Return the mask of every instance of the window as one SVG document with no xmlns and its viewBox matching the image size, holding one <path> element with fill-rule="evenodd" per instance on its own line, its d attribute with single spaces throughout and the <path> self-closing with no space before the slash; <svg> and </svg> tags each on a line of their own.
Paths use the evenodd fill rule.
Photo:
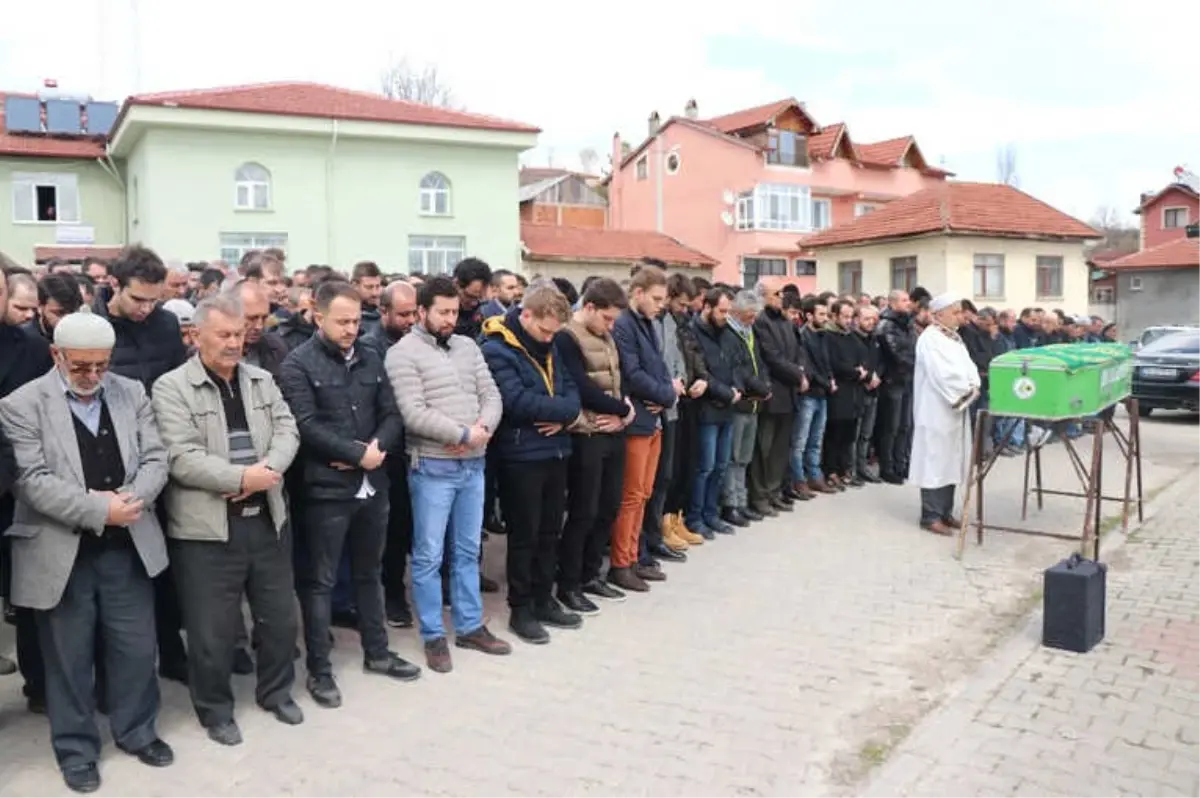
<svg viewBox="0 0 1200 798">
<path fill-rule="evenodd" d="M 816 261 L 804 259 L 795 259 L 794 272 L 796 276 L 816 276 Z"/>
<path fill-rule="evenodd" d="M 1036 291 L 1036 296 L 1038 300 L 1049 299 L 1057 299 L 1063 297 L 1063 258 L 1059 256 L 1037 256 L 1036 261 L 1037 282 Z"/>
<path fill-rule="evenodd" d="M 20 223 L 78 223 L 81 219 L 77 177 L 73 174 L 41 173 L 13 173 L 12 181 L 13 221 Z"/>
<path fill-rule="evenodd" d="M 904 256 L 890 259 L 891 279 L 891 289 L 911 292 L 918 284 L 918 269 L 916 256 Z"/>
<path fill-rule="evenodd" d="M 854 213 L 855 217 L 863 216 L 877 210 L 878 206 L 870 203 L 856 203 L 854 207 Z"/>
<path fill-rule="evenodd" d="M 749 288 L 754 287 L 762 276 L 787 276 L 787 258 L 747 257 L 742 257 L 743 286 Z"/>
<path fill-rule="evenodd" d="M 580 205 L 595 206 L 605 206 L 606 202 L 603 196 L 578 178 L 568 178 L 544 190 L 536 199 L 537 203 L 550 204 Z"/>
<path fill-rule="evenodd" d="M 238 168 L 235 173 L 235 208 L 239 210 L 270 210 L 270 173 L 263 167 L 256 163 L 245 163 Z"/>
<path fill-rule="evenodd" d="M 648 157 L 645 155 L 639 158 L 635 164 L 635 176 L 638 181 L 646 180 L 648 177 Z"/>
<path fill-rule="evenodd" d="M 413 274 L 435 275 L 440 274 L 451 274 L 459 261 L 463 260 L 466 254 L 465 247 L 465 237 L 457 236 L 426 236 L 414 235 L 409 237 L 409 272 Z"/>
<path fill-rule="evenodd" d="M 828 199 L 814 199 L 812 202 L 812 228 L 815 230 L 823 230 L 831 227 L 831 201 Z"/>
<path fill-rule="evenodd" d="M 1163 229 L 1173 229 L 1186 227 L 1188 223 L 1188 209 L 1185 207 L 1170 207 L 1163 210 Z"/>
<path fill-rule="evenodd" d="M 420 213 L 424 215 L 450 215 L 450 184 L 446 177 L 438 172 L 431 172 L 423 177 L 420 182 Z"/>
<path fill-rule="evenodd" d="M 220 258 L 227 263 L 237 264 L 246 252 L 255 249 L 263 249 L 271 247 L 276 247 L 286 251 L 288 240 L 287 234 L 277 233 L 220 233 Z"/>
<path fill-rule="evenodd" d="M 974 297 L 1004 298 L 1004 256 L 997 254 L 975 254 L 974 259 Z"/>
<path fill-rule="evenodd" d="M 1143 289 L 1142 278 L 1139 276 L 1130 276 L 1129 281 L 1129 287 L 1130 291 L 1140 291 Z"/>
<path fill-rule="evenodd" d="M 813 205 L 809 187 L 775 184 L 761 184 L 751 192 L 746 192 L 739 196 L 737 207 L 737 230 L 772 230 L 792 232 L 809 232 L 812 228 Z"/>
<path fill-rule="evenodd" d="M 771 130 L 768 135 L 767 163 L 771 164 L 806 167 L 809 165 L 806 138 L 804 134 L 788 130 Z"/>
<path fill-rule="evenodd" d="M 1114 291 L 1112 287 L 1106 286 L 1101 287 L 1096 287 L 1093 291 L 1093 304 L 1110 304 L 1114 302 Z"/>
<path fill-rule="evenodd" d="M 665 162 L 666 173 L 673 175 L 678 173 L 681 166 L 681 156 L 676 152 L 672 152 L 667 155 Z"/>
<path fill-rule="evenodd" d="M 839 293 L 859 295 L 862 293 L 862 261 L 857 259 L 852 261 L 843 261 L 838 263 L 839 287 Z"/>
</svg>

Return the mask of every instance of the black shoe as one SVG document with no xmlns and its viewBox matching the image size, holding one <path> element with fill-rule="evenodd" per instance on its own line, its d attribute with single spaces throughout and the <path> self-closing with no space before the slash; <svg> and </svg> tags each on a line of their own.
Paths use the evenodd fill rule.
<svg viewBox="0 0 1200 798">
<path fill-rule="evenodd" d="M 296 704 L 294 700 L 288 697 L 275 706 L 264 709 L 272 714 L 278 721 L 287 725 L 299 725 L 303 723 L 304 717 L 303 713 L 300 707 Z"/>
<path fill-rule="evenodd" d="M 750 522 L 746 519 L 738 508 L 727 508 L 721 512 L 721 518 L 725 523 L 735 527 L 747 527 Z"/>
<path fill-rule="evenodd" d="M 415 624 L 411 610 L 406 601 L 402 600 L 397 600 L 388 602 L 386 608 L 386 619 L 387 625 L 396 628 L 411 628 Z"/>
<path fill-rule="evenodd" d="M 601 609 L 579 590 L 563 591 L 557 592 L 557 599 L 567 611 L 584 616 L 598 615 Z"/>
<path fill-rule="evenodd" d="M 188 672 L 186 660 L 171 660 L 160 662 L 158 671 L 161 678 L 173 681 L 184 685 L 188 685 Z"/>
<path fill-rule="evenodd" d="M 760 520 L 767 517 L 778 517 L 779 513 L 779 510 L 769 504 L 757 505 L 752 511 L 760 516 Z"/>
<path fill-rule="evenodd" d="M 570 629 L 577 629 L 582 626 L 583 620 L 578 614 L 564 610 L 557 600 L 551 597 L 540 601 L 535 608 L 535 617 L 542 624 L 553 628 Z"/>
<path fill-rule="evenodd" d="M 706 522 L 706 524 L 710 529 L 719 534 L 732 535 L 736 533 L 736 529 L 732 526 L 719 520 L 714 519 L 712 522 Z"/>
<path fill-rule="evenodd" d="M 849 487 L 858 488 L 865 486 L 866 482 L 863 478 L 857 477 L 852 478 L 845 482 L 845 485 Z"/>
<path fill-rule="evenodd" d="M 656 562 L 653 564 L 639 563 L 632 569 L 635 576 L 640 579 L 645 583 L 666 581 L 667 577 Z"/>
<path fill-rule="evenodd" d="M 600 579 L 595 579 L 583 585 L 582 592 L 588 596 L 593 596 L 608 601 L 617 602 L 621 602 L 625 601 L 627 597 L 625 593 L 615 587 Z"/>
<path fill-rule="evenodd" d="M 783 488 L 779 497 L 784 503 L 793 504 L 798 501 L 802 501 L 807 500 L 807 496 L 804 494 L 796 490 L 791 486 Z"/>
<path fill-rule="evenodd" d="M 243 740 L 242 735 L 239 728 L 233 720 L 217 724 L 207 728 L 208 737 L 215 742 L 227 746 L 236 746 L 242 744 Z"/>
<path fill-rule="evenodd" d="M 514 608 L 510 615 L 509 628 L 516 636 L 527 643 L 540 645 L 550 642 L 550 637 L 531 608 Z"/>
<path fill-rule="evenodd" d="M 508 532 L 507 526 L 503 522 L 498 519 L 493 518 L 484 521 L 483 528 L 488 532 L 498 535 L 506 535 Z"/>
<path fill-rule="evenodd" d="M 308 690 L 317 704 L 325 708 L 339 708 L 342 703 L 342 695 L 332 676 L 327 674 L 308 677 L 306 684 Z"/>
<path fill-rule="evenodd" d="M 745 520 L 752 523 L 761 521 L 764 519 L 764 515 L 748 507 L 740 508 L 740 514 Z"/>
<path fill-rule="evenodd" d="M 879 477 L 864 470 L 859 476 L 859 479 L 866 483 L 877 484 L 883 481 Z"/>
<path fill-rule="evenodd" d="M 903 485 L 905 480 L 900 476 L 892 474 L 886 474 L 881 476 L 881 480 L 887 484 L 898 485 Z"/>
<path fill-rule="evenodd" d="M 99 789 L 101 782 L 100 777 L 96 763 L 89 763 L 70 767 L 62 769 L 63 778 L 67 787 L 71 790 L 78 793 L 91 793 Z"/>
<path fill-rule="evenodd" d="M 28 696 L 26 699 L 27 710 L 32 714 L 47 715 L 45 696 Z"/>
<path fill-rule="evenodd" d="M 125 751 L 144 764 L 153 767 L 165 767 L 174 763 L 174 753 L 170 746 L 160 739 L 156 739 L 140 749 Z"/>
<path fill-rule="evenodd" d="M 234 674 L 241 675 L 248 675 L 255 673 L 255 663 L 249 651 L 240 647 L 235 650 L 232 669 Z"/>
<path fill-rule="evenodd" d="M 485 576 L 481 572 L 480 577 L 480 591 L 483 593 L 497 593 L 499 590 L 499 586 L 498 582 Z"/>
<path fill-rule="evenodd" d="M 794 509 L 793 503 L 788 501 L 781 497 L 777 497 L 770 502 L 772 507 L 781 512 L 788 512 Z"/>
<path fill-rule="evenodd" d="M 334 627 L 356 630 L 359 628 L 359 617 L 357 611 L 353 610 L 336 610 L 332 612 L 330 624 Z"/>
<path fill-rule="evenodd" d="M 433 672 L 445 674 L 453 671 L 453 665 L 447 642 L 445 637 L 440 637 L 424 642 L 424 648 L 427 665 Z"/>
<path fill-rule="evenodd" d="M 662 561 L 675 562 L 679 563 L 686 562 L 688 558 L 685 553 L 671 549 L 664 544 L 658 543 L 648 547 L 649 553 L 656 559 Z"/>
<path fill-rule="evenodd" d="M 385 656 L 377 659 L 368 659 L 364 661 L 364 672 L 388 676 L 399 681 L 413 681 L 419 678 L 421 674 L 420 667 L 402 658 L 396 653 L 388 651 Z"/>
</svg>

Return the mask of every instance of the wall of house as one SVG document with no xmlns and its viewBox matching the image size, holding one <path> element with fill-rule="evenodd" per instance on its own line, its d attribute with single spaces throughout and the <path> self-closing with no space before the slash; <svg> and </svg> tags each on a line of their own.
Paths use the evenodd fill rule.
<svg viewBox="0 0 1200 798">
<path fill-rule="evenodd" d="M 128 160 L 129 175 L 139 175 L 139 237 L 167 258 L 217 258 L 221 233 L 287 234 L 289 258 L 294 264 L 325 263 L 346 267 L 361 259 L 376 260 L 385 271 L 407 271 L 409 235 L 464 236 L 467 254 L 482 257 L 497 267 L 519 263 L 519 220 L 515 204 L 518 176 L 517 149 L 428 142 L 327 137 L 283 132 L 234 132 L 178 128 L 149 130 L 136 144 Z M 271 210 L 235 210 L 234 171 L 245 162 L 257 162 L 272 173 Z M 430 171 L 440 171 L 451 183 L 451 214 L 442 218 L 420 214 L 419 181 Z"/>
<path fill-rule="evenodd" d="M 1059 308 L 1070 314 L 1084 314 L 1090 303 L 1089 268 L 1086 263 L 1083 242 L 1071 243 L 1014 239 L 956 236 L 948 238 L 945 289 L 971 298 L 979 308 L 988 305 L 1016 310 L 1027 307 Z M 974 296 L 974 258 L 975 254 L 1002 254 L 1004 258 L 1004 291 L 1002 296 Z M 1038 256 L 1057 256 L 1063 259 L 1062 296 L 1042 296 L 1038 294 L 1036 262 Z M 939 292 L 930 287 L 934 294 Z"/>
<path fill-rule="evenodd" d="M 1118 271 L 1117 276 L 1117 319 L 1122 340 L 1134 340 L 1148 326 L 1170 324 L 1200 324 L 1200 276 L 1195 268 L 1179 269 Z"/>
<path fill-rule="evenodd" d="M 80 205 L 80 221 L 67 224 L 93 227 L 96 245 L 120 245 L 125 244 L 122 189 L 117 180 L 94 161 L 87 160 L 13 158 L 0 158 L 0 250 L 23 266 L 33 265 L 35 246 L 55 246 L 57 222 L 14 222 L 12 177 L 14 173 L 34 172 L 76 175 Z"/>
<path fill-rule="evenodd" d="M 858 260 L 862 262 L 862 292 L 874 295 L 886 295 L 891 289 L 891 258 L 913 256 L 917 258 L 917 285 L 923 286 L 935 295 L 948 290 L 949 281 L 945 272 L 950 240 L 941 236 L 913 238 L 887 243 L 825 248 L 817 251 L 817 271 L 815 291 L 839 291 L 839 263 Z"/>
<path fill-rule="evenodd" d="M 607 208 L 592 206 L 548 204 L 532 201 L 520 204 L 520 221 L 528 223 L 601 229 L 606 226 Z"/>
<path fill-rule="evenodd" d="M 522 261 L 523 274 L 527 277 L 538 275 L 549 277 L 562 277 L 570 280 L 577 290 L 581 288 L 585 279 L 593 275 L 610 278 L 622 284 L 629 279 L 631 262 L 627 261 L 567 262 L 526 259 Z M 712 281 L 712 270 L 705 268 L 681 268 L 677 267 L 668 269 L 668 273 L 680 272 L 691 277 L 700 276 Z"/>
<path fill-rule="evenodd" d="M 1171 207 L 1186 207 L 1188 211 L 1188 224 L 1197 222 L 1200 218 L 1200 199 L 1177 188 L 1171 188 L 1150 205 L 1141 211 L 1141 249 L 1148 249 L 1185 236 L 1184 227 L 1172 228 L 1164 228 L 1164 209 Z"/>
<path fill-rule="evenodd" d="M 622 229 L 657 230 L 659 184 L 661 180 L 662 231 L 717 260 L 716 279 L 732 282 L 739 281 L 741 256 L 770 252 L 799 251 L 798 241 L 804 233 L 788 232 L 740 231 L 721 222 L 722 211 L 736 215 L 736 208 L 723 202 L 725 190 L 737 195 L 763 182 L 810 186 L 814 197 L 833 198 L 833 224 L 853 220 L 854 194 L 865 193 L 876 203 L 907 195 L 941 180 L 908 168 L 887 170 L 862 168 L 841 160 L 814 163 L 809 169 L 766 164 L 763 154 L 678 123 L 666 128 L 644 153 L 648 158 L 648 175 L 646 180 L 636 180 L 636 158 L 613 176 L 609 194 L 611 227 Z M 668 175 L 662 165 L 671 151 L 678 152 L 681 162 L 678 173 Z M 620 162 L 619 153 L 614 153 L 614 162 Z"/>
</svg>

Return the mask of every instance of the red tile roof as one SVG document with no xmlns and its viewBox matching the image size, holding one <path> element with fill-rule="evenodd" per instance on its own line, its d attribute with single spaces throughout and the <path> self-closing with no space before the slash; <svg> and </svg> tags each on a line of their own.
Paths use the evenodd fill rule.
<svg viewBox="0 0 1200 798">
<path fill-rule="evenodd" d="M 807 116 L 799 102 L 793 96 L 781 100 L 705 120 L 705 123 L 725 133 L 731 133 L 749 128 L 767 124 L 778 115 L 791 107 L 795 107 Z"/>
<path fill-rule="evenodd" d="M 0 93 L 0 156 L 83 159 L 92 159 L 101 157 L 105 152 L 103 138 L 49 136 L 45 134 L 18 134 L 5 132 L 4 119 L 4 99 L 8 96 L 37 98 L 37 96 L 17 93 Z"/>
<path fill-rule="evenodd" d="M 718 265 L 715 260 L 701 252 L 687 247 L 672 237 L 653 231 L 641 231 L 585 228 L 524 223 L 521 227 L 521 237 L 529 258 L 534 260 L 565 261 L 618 261 L 631 262 L 646 257 L 658 258 L 669 264 L 694 267 L 712 267 Z"/>
<path fill-rule="evenodd" d="M 534 133 L 541 132 L 537 127 L 484 115 L 388 98 L 381 95 L 313 83 L 297 82 L 283 82 L 139 95 L 128 98 L 114 127 L 117 130 L 122 118 L 131 106 L 162 106 L 323 118 Z"/>
<path fill-rule="evenodd" d="M 907 151 L 915 142 L 914 138 L 910 135 L 877 142 L 856 145 L 859 156 L 864 162 L 892 166 L 899 166 L 900 160 Z"/>
<path fill-rule="evenodd" d="M 1139 214 L 1150 205 L 1156 203 L 1160 198 L 1173 191 L 1178 191 L 1189 197 L 1195 198 L 1200 195 L 1190 186 L 1184 183 L 1171 183 L 1159 191 L 1142 195 L 1140 203 L 1138 208 L 1134 210 L 1134 214 Z"/>
<path fill-rule="evenodd" d="M 1112 262 L 1135 252 L 1137 250 L 1125 249 L 1099 249 L 1091 252 L 1087 257 L 1087 262 L 1092 265 L 1098 268 L 1103 268 Z"/>
<path fill-rule="evenodd" d="M 1084 223 L 1012 187 L 1001 184 L 958 182 L 947 182 L 893 201 L 869 214 L 802 239 L 800 245 L 806 247 L 831 247 L 931 233 L 975 234 L 989 236 L 1045 237 L 1079 239 L 1101 238 L 1100 233 Z"/>
<path fill-rule="evenodd" d="M 845 128 L 844 123 L 839 122 L 821 129 L 808 139 L 808 153 L 811 158 L 829 159 L 835 156 L 835 148 L 840 137 L 844 134 Z"/>
<path fill-rule="evenodd" d="M 1173 268 L 1200 268 L 1200 239 L 1190 238 L 1177 238 L 1149 249 L 1143 250 L 1105 264 L 1104 269 L 1118 271 Z"/>
<path fill-rule="evenodd" d="M 35 260 L 40 263 L 53 258 L 65 259 L 71 261 L 81 260 L 86 257 L 96 257 L 107 260 L 115 258 L 122 252 L 123 247 L 118 245 L 79 245 L 75 246 L 36 246 L 34 252 Z"/>
</svg>

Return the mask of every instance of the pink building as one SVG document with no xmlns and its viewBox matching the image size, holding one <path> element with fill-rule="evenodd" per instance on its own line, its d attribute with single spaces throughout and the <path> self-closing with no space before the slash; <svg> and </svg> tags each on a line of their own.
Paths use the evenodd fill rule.
<svg viewBox="0 0 1200 798">
<path fill-rule="evenodd" d="M 715 280 L 751 286 L 761 277 L 796 283 L 803 292 L 815 289 L 816 262 L 812 253 L 802 250 L 797 243 L 802 236 L 851 220 L 893 200 L 945 180 L 949 172 L 929 166 L 912 136 L 865 144 L 854 143 L 844 122 L 821 127 L 796 99 L 788 99 L 706 120 L 699 119 L 695 100 L 688 103 L 683 116 L 672 116 L 663 123 L 656 112 L 650 116 L 647 139 L 632 148 L 614 134 L 609 192 L 609 224 L 616 229 L 658 230 L 718 259 Z"/>
<path fill-rule="evenodd" d="M 1174 174 L 1176 180 L 1159 191 L 1141 195 L 1139 206 L 1134 212 L 1140 216 L 1140 250 L 1147 250 L 1184 237 L 1187 226 L 1200 221 L 1200 179 L 1183 167 L 1176 167 Z"/>
</svg>

